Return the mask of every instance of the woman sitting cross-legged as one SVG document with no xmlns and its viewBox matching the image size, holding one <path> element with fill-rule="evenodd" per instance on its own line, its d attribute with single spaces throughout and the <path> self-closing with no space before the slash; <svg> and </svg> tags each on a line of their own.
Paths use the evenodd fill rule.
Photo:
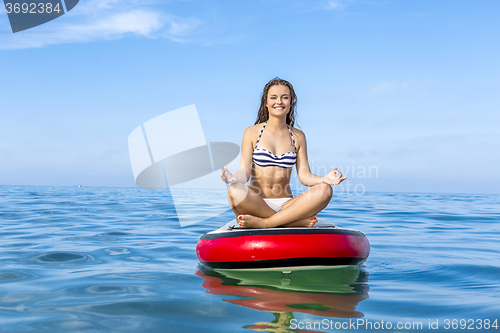
<svg viewBox="0 0 500 333">
<path fill-rule="evenodd" d="M 256 123 L 245 130 L 241 148 L 241 157 L 239 169 L 233 175 L 225 166 L 221 174 L 222 181 L 231 185 L 228 188 L 228 200 L 240 226 L 247 228 L 296 227 L 312 227 L 317 221 L 316 215 L 328 205 L 333 193 L 331 185 L 337 185 L 346 179 L 336 168 L 323 177 L 318 176 L 311 173 L 308 162 L 306 138 L 303 132 L 293 127 L 295 119 L 296 96 L 292 85 L 287 81 L 275 78 L 265 85 Z M 309 188 L 294 198 L 289 186 L 293 165 L 296 165 L 298 177 L 301 183 Z M 246 184 L 250 178 L 250 184 Z"/>
</svg>

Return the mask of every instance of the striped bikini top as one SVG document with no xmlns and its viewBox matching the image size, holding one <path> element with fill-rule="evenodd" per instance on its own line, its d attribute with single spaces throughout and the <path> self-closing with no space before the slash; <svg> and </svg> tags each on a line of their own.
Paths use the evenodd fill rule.
<svg viewBox="0 0 500 333">
<path fill-rule="evenodd" d="M 296 158 L 297 156 L 296 152 L 297 150 L 294 138 L 291 130 L 289 126 L 287 125 L 289 131 L 296 151 L 287 152 L 279 156 L 277 156 L 265 149 L 257 149 L 258 145 L 264 129 L 267 124 L 267 120 L 260 133 L 253 152 L 253 163 L 261 167 L 276 166 L 282 168 L 291 169 L 296 162 Z"/>
</svg>

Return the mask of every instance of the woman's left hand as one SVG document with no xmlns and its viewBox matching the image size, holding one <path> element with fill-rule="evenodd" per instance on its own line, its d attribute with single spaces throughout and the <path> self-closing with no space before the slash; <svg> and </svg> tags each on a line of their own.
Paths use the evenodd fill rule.
<svg viewBox="0 0 500 333">
<path fill-rule="evenodd" d="M 336 168 L 335 168 L 325 176 L 323 178 L 323 182 L 330 185 L 337 185 L 339 184 L 346 179 L 347 179 L 347 177 L 343 177 L 342 173 Z"/>
</svg>

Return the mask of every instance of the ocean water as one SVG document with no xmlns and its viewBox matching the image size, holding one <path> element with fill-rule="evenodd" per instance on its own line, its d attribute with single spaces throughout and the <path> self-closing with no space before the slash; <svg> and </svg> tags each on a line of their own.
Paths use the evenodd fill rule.
<svg viewBox="0 0 500 333">
<path fill-rule="evenodd" d="M 180 228 L 168 191 L 127 188 L 0 186 L 0 332 L 310 332 L 356 331 L 429 332 L 467 331 L 484 332 L 500 332 L 500 195 L 387 193 L 371 193 L 335 196 L 319 217 L 345 228 L 357 229 L 365 233 L 371 244 L 371 255 L 362 267 L 299 271 L 286 274 L 279 272 L 246 272 L 216 271 L 199 266 L 195 251 L 197 240 L 203 234 L 232 219 L 231 211 L 201 223 Z M 214 207 L 196 204 L 193 200 L 193 214 L 210 216 Z"/>
</svg>

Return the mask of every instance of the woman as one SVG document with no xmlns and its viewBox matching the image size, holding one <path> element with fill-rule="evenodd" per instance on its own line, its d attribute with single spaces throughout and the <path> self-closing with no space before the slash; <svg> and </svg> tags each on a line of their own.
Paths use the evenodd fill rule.
<svg viewBox="0 0 500 333">
<path fill-rule="evenodd" d="M 316 214 L 327 206 L 332 196 L 332 189 L 330 185 L 337 185 L 346 179 L 336 168 L 322 178 L 311 173 L 308 162 L 306 138 L 303 132 L 293 127 L 295 120 L 296 97 L 292 84 L 276 77 L 265 85 L 256 123 L 245 130 L 241 149 L 241 157 L 239 169 L 233 174 L 224 167 L 221 176 L 222 180 L 230 185 L 228 189 L 228 200 L 240 226 L 247 228 L 267 228 L 280 226 L 289 227 L 312 227 L 317 221 Z M 292 170 L 295 163 L 300 183 L 311 188 L 293 198 L 289 184 Z M 246 185 L 250 178 L 250 184 Z"/>
</svg>

